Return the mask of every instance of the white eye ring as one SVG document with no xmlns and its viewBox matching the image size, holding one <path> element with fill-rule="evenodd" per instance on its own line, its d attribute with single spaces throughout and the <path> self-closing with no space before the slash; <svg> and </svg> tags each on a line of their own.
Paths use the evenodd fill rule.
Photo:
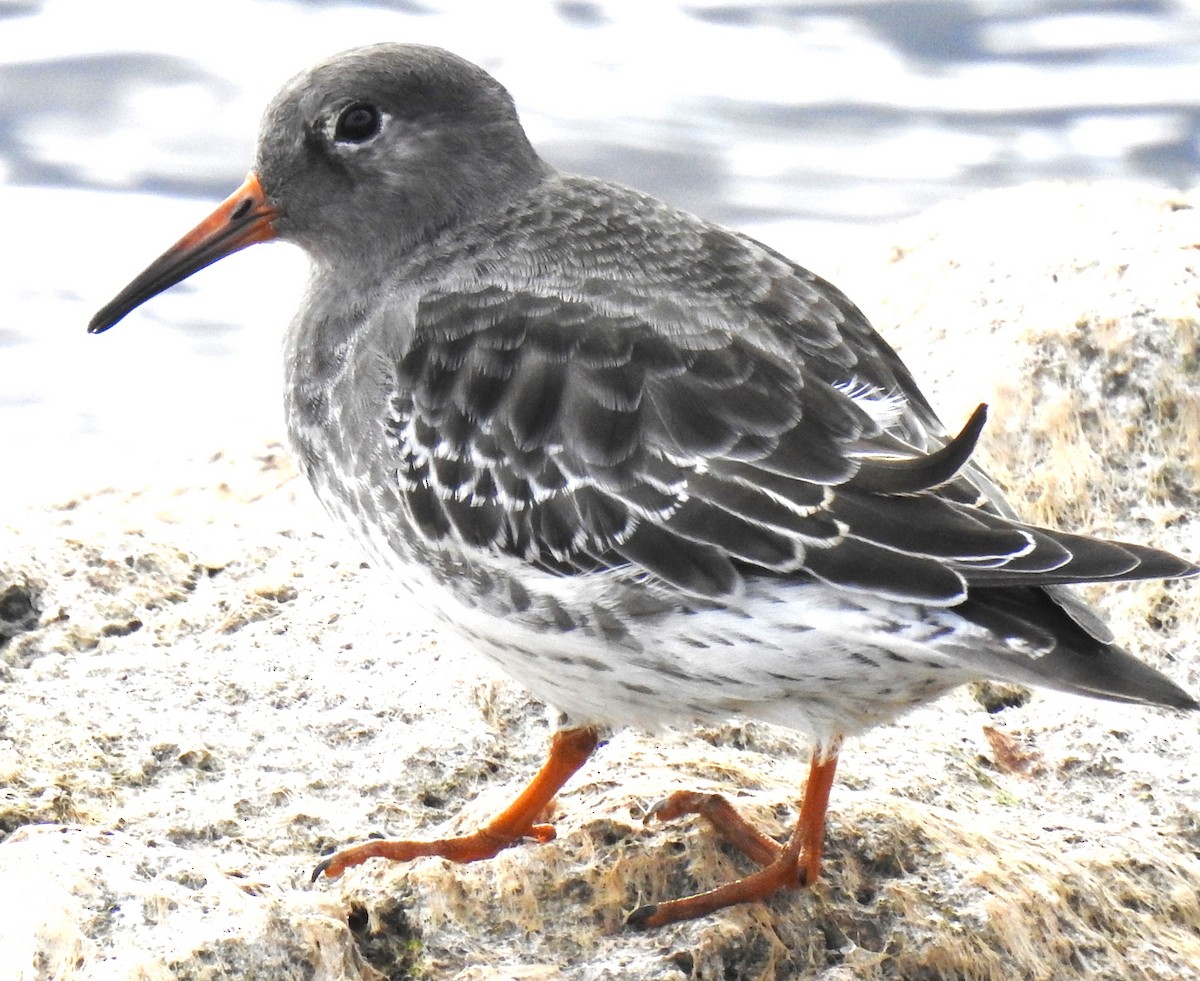
<svg viewBox="0 0 1200 981">
<path fill-rule="evenodd" d="M 337 116 L 333 129 L 333 138 L 335 142 L 346 144 L 359 144 L 367 142 L 376 136 L 382 128 L 385 115 L 377 106 L 369 102 L 359 101 L 346 106 Z"/>
</svg>

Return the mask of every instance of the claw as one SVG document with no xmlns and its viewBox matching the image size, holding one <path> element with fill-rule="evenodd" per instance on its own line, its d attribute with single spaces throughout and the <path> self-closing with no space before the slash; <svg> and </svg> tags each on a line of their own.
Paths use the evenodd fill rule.
<svg viewBox="0 0 1200 981">
<path fill-rule="evenodd" d="M 658 913 L 658 904 L 648 904 L 637 908 L 626 917 L 624 924 L 626 928 L 633 930 L 640 930 L 645 929 L 649 926 L 648 921 Z"/>
</svg>

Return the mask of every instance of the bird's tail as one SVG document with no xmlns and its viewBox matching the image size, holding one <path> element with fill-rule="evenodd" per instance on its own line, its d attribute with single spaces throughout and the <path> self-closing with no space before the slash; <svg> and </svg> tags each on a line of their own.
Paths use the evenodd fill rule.
<svg viewBox="0 0 1200 981">
<path fill-rule="evenodd" d="M 1006 640 L 1005 648 L 976 653 L 988 662 L 982 666 L 992 677 L 1024 684 L 1030 684 L 1108 700 L 1156 705 L 1185 710 L 1200 709 L 1200 703 L 1159 671 L 1138 660 L 1117 645 L 1086 630 L 1049 591 L 1035 587 L 1011 588 L 973 588 L 968 599 L 954 610 Z"/>
</svg>

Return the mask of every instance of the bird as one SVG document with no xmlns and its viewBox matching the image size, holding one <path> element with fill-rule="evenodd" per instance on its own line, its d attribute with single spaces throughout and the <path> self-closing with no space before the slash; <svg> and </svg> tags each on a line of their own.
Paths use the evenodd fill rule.
<svg viewBox="0 0 1200 981">
<path fill-rule="evenodd" d="M 559 172 L 535 152 L 507 89 L 477 65 L 438 47 L 385 42 L 341 53 L 304 71 L 284 86 L 265 111 L 252 170 L 239 188 L 97 313 L 87 330 L 102 333 L 151 298 L 214 262 L 252 244 L 276 240 L 297 244 L 311 259 L 310 288 L 285 338 L 285 411 L 292 452 L 323 505 L 409 593 L 473 648 L 562 714 L 544 765 L 506 809 L 471 833 L 431 840 L 371 839 L 323 859 L 312 876 L 333 878 L 371 858 L 481 861 L 516 843 L 552 840 L 555 828 L 539 821 L 554 796 L 612 730 L 755 720 L 802 732 L 814 746 L 797 823 L 784 843 L 761 832 L 721 795 L 678 790 L 650 810 L 659 821 L 696 813 L 757 867 L 750 874 L 689 896 L 665 897 L 632 910 L 627 926 L 649 930 L 814 883 L 820 871 L 826 814 L 842 742 L 966 683 L 991 679 L 1176 710 L 1200 708 L 1184 689 L 1122 649 L 1103 620 L 1071 591 L 1074 584 L 1196 576 L 1197 565 L 1163 551 L 1035 526 L 1021 520 L 973 456 L 987 416 L 982 404 L 955 434 L 944 426 L 901 358 L 840 289 L 763 244 L 623 185 Z"/>
</svg>

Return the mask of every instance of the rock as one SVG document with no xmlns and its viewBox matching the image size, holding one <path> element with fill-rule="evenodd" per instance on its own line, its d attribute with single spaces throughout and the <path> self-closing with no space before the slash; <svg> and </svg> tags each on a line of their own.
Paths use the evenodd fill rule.
<svg viewBox="0 0 1200 981">
<path fill-rule="evenodd" d="M 21 897 L 6 917 L 5 958 L 9 967 L 30 965 L 35 976 L 190 981 L 230 978 L 312 979 L 316 981 L 379 981 L 383 977 L 363 961 L 352 939 L 341 904 L 317 893 L 277 890 L 267 883 L 246 879 L 224 867 L 216 854 L 142 836 L 75 826 L 37 824 L 21 827 L 5 842 L 5 870 L 9 892 Z"/>
<path fill-rule="evenodd" d="M 467 828 L 505 803 L 540 763 L 554 718 L 401 600 L 315 508 L 278 445 L 253 458 L 217 456 L 147 487 L 80 489 L 70 500 L 17 514 L 0 535 L 0 877 L 0 944 L 8 975 L 19 979 L 182 978 L 808 978 L 1173 978 L 1200 973 L 1200 729 L 1190 717 L 1045 693 L 957 692 L 847 746 L 832 799 L 825 876 L 814 888 L 644 935 L 620 931 L 623 914 L 640 903 L 703 888 L 748 870 L 696 821 L 643 825 L 652 803 L 679 788 L 723 791 L 774 835 L 787 834 L 806 767 L 806 747 L 794 734 L 750 723 L 700 731 L 615 734 L 556 801 L 557 840 L 464 868 L 429 859 L 398 867 L 371 862 L 335 882 L 307 883 L 319 854 L 374 832 L 421 835 Z M 1198 197 L 1119 185 L 1039 185 L 992 193 L 939 209 L 890 232 L 892 245 L 864 249 L 835 276 L 902 351 L 953 431 L 980 400 L 992 405 L 983 448 L 1014 503 L 1030 518 L 1200 555 L 1197 513 L 1200 419 L 1197 325 Z M 1195 582 L 1090 589 L 1124 643 L 1194 692 L 1200 691 Z"/>
</svg>

